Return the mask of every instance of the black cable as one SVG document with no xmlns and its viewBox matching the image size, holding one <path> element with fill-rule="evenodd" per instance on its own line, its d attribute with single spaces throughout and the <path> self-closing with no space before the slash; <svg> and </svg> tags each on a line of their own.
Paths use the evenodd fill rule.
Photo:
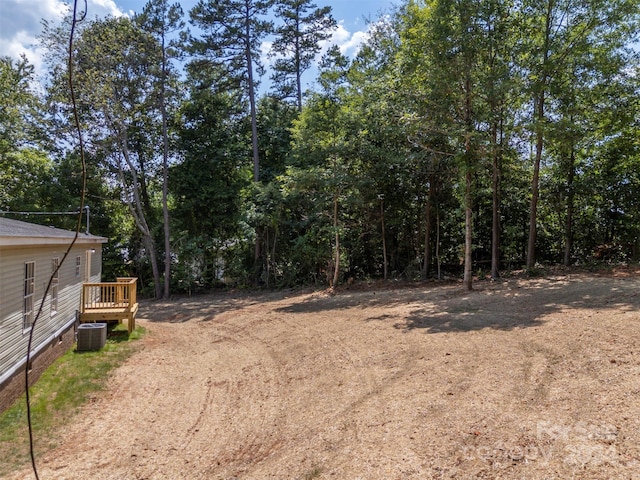
<svg viewBox="0 0 640 480">
<path fill-rule="evenodd" d="M 71 28 L 69 39 L 68 66 L 68 82 L 74 116 L 74 120 L 79 140 L 79 146 L 82 171 L 82 185 L 80 202 L 80 206 L 76 228 L 75 235 L 61 260 L 50 277 L 37 313 L 31 326 L 28 344 L 25 371 L 25 388 L 31 464 L 36 480 L 39 480 L 35 455 L 29 389 L 29 375 L 31 359 L 31 353 L 33 337 L 37 322 L 42 312 L 45 300 L 52 284 L 54 278 L 72 249 L 78 237 L 82 222 L 82 214 L 84 207 L 87 180 L 86 175 L 86 164 L 84 154 L 84 146 L 77 108 L 73 80 L 73 41 L 75 29 L 77 24 L 85 19 L 87 12 L 87 0 L 84 0 L 84 10 L 79 18 L 78 16 L 77 9 L 78 0 L 74 0 L 74 4 Z"/>
<path fill-rule="evenodd" d="M 6 214 L 15 215 L 23 215 L 27 216 L 34 215 L 76 215 L 80 212 L 76 211 L 62 212 L 45 212 L 23 211 L 0 211 L 0 215 L 8 215 Z"/>
</svg>

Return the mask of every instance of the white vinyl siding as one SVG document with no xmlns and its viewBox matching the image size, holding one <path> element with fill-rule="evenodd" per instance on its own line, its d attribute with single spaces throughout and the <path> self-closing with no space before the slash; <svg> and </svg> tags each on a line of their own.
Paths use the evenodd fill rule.
<svg viewBox="0 0 640 480">
<path fill-rule="evenodd" d="M 20 246 L 0 247 L 0 342 L 0 380 L 4 379 L 9 372 L 23 364 L 26 355 L 29 329 L 25 330 L 25 283 L 26 263 L 31 262 L 35 263 L 33 285 L 33 318 L 39 308 L 52 272 L 52 259 L 63 257 L 65 246 L 48 245 Z M 67 259 L 59 268 L 58 278 L 56 314 L 52 316 L 51 294 L 46 296 L 42 314 L 33 328 L 33 349 L 38 348 L 49 341 L 52 334 L 75 320 L 82 293 L 82 278 L 76 278 L 76 264 L 74 260 L 76 256 L 85 257 L 87 251 L 93 248 L 96 252 L 90 255 L 92 261 L 90 282 L 101 282 L 101 243 L 94 244 L 84 244 L 76 245 Z M 27 315 L 29 326 L 32 317 Z"/>
</svg>

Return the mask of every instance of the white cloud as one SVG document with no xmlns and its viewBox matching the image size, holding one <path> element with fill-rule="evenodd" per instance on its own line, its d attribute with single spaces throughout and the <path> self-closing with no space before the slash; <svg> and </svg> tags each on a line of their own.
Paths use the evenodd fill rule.
<svg viewBox="0 0 640 480">
<path fill-rule="evenodd" d="M 39 45 L 37 37 L 42 31 L 42 21 L 45 20 L 53 24 L 60 22 L 69 11 L 69 6 L 63 0 L 0 0 L 0 55 L 7 56 L 17 59 L 24 54 L 30 62 L 35 67 L 36 75 L 42 75 L 43 62 L 42 57 L 44 53 Z M 88 0 L 87 9 L 89 18 L 111 16 L 120 16 L 124 14 L 117 6 L 113 0 Z M 84 9 L 84 2 L 79 0 L 78 9 Z"/>
<path fill-rule="evenodd" d="M 272 48 L 273 41 L 269 40 L 262 40 L 260 48 L 260 60 L 266 68 L 270 68 L 275 63 L 275 58 L 269 56 Z"/>
<path fill-rule="evenodd" d="M 116 4 L 113 0 L 89 0 L 88 10 L 91 17 L 96 15 L 100 17 L 109 15 L 117 17 L 124 15 L 124 14 Z"/>
<path fill-rule="evenodd" d="M 14 59 L 19 59 L 23 54 L 28 59 L 29 63 L 33 65 L 37 72 L 42 66 L 42 59 L 40 50 L 38 46 L 38 41 L 36 37 L 30 35 L 23 31 L 19 31 L 11 38 L 0 38 L 0 50 L 3 56 L 8 56 Z"/>
<path fill-rule="evenodd" d="M 357 31 L 352 33 L 347 30 L 344 25 L 344 21 L 340 21 L 336 29 L 330 38 L 320 43 L 321 50 L 318 59 L 332 46 L 337 45 L 343 55 L 350 56 L 356 55 L 359 51 L 361 45 L 368 40 L 369 36 L 368 31 Z M 273 40 L 265 40 L 261 42 L 260 51 L 260 59 L 267 68 L 271 67 L 279 56 L 269 57 L 273 43 Z"/>
<path fill-rule="evenodd" d="M 62 19 L 68 8 L 61 0 L 3 0 L 0 9 L 0 38 L 4 40 L 17 38 L 20 33 L 23 36 L 35 37 L 40 31 L 41 27 L 41 19 L 46 19 L 50 21 L 58 21 Z"/>
<path fill-rule="evenodd" d="M 358 31 L 353 34 L 349 40 L 339 45 L 341 52 L 345 55 L 350 56 L 354 54 L 358 53 L 362 44 L 366 42 L 369 38 L 369 32 Z"/>
<path fill-rule="evenodd" d="M 365 31 L 357 31 L 353 33 L 350 32 L 345 28 L 343 20 L 338 25 L 331 38 L 322 43 L 322 55 L 333 45 L 337 45 L 343 55 L 350 56 L 356 55 L 359 52 L 361 45 L 367 41 L 369 37 L 368 29 Z"/>
</svg>

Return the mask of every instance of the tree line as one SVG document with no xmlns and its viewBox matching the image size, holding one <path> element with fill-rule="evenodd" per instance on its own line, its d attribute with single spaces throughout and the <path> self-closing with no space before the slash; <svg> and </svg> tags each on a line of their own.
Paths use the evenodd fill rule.
<svg viewBox="0 0 640 480">
<path fill-rule="evenodd" d="M 311 283 L 335 285 L 351 279 L 461 277 L 469 290 L 477 276 L 497 278 L 507 269 L 524 269 L 531 274 L 544 263 L 632 262 L 640 259 L 640 74 L 637 41 L 639 10 L 636 0 L 406 0 L 369 25 L 368 37 L 354 57 L 346 57 L 337 46 L 326 47 L 337 24 L 329 7 L 319 7 L 310 0 L 202 0 L 185 14 L 179 4 L 150 0 L 136 16 L 87 20 L 79 26 L 68 63 L 70 21 L 55 25 L 45 23 L 40 41 L 46 50 L 47 76 L 41 89 L 33 89 L 34 69 L 26 60 L 0 59 L 0 208 L 3 212 L 47 212 L 77 208 L 82 188 L 67 76 L 71 65 L 89 168 L 86 196 L 92 215 L 92 232 L 109 237 L 104 256 L 104 276 L 137 275 L 147 294 L 157 297 L 226 285 L 290 286 Z M 269 39 L 269 89 L 259 89 L 267 77 L 261 45 Z M 42 216 L 36 219 L 69 228 L 72 218 Z M 314 66 L 318 71 L 310 89 L 301 78 Z"/>
</svg>

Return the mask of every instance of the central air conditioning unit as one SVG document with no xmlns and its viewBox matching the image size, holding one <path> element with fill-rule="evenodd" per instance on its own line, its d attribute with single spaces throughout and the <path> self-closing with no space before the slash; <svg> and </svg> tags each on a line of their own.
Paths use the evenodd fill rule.
<svg viewBox="0 0 640 480">
<path fill-rule="evenodd" d="M 87 323 L 79 325 L 77 333 L 77 344 L 76 351 L 92 351 L 99 350 L 105 346 L 107 333 L 107 323 Z"/>
</svg>

